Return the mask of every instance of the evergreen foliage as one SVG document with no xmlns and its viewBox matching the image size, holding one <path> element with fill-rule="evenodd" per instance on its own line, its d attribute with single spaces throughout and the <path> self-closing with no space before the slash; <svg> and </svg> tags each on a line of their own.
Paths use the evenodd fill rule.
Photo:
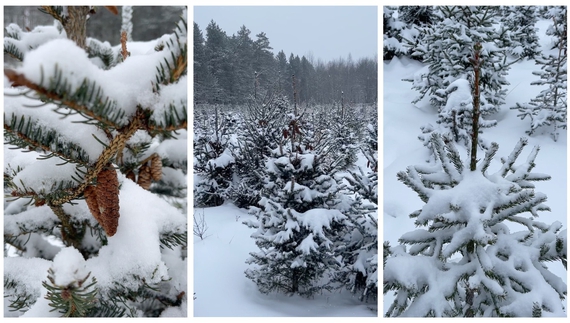
<svg viewBox="0 0 570 323">
<path fill-rule="evenodd" d="M 339 255 L 341 266 L 334 276 L 333 280 L 338 282 L 349 290 L 354 294 L 359 293 L 358 298 L 362 301 L 377 301 L 378 269 L 378 229 L 377 218 L 375 217 L 377 205 L 364 202 L 361 196 L 349 188 L 348 193 L 354 193 L 353 197 L 347 197 L 343 204 L 348 206 L 342 209 L 343 214 L 347 214 L 347 219 L 349 224 L 345 230 L 346 234 L 338 241 L 335 253 Z"/>
<path fill-rule="evenodd" d="M 334 197 L 339 193 L 339 188 L 334 178 L 326 172 L 318 157 L 310 153 L 289 152 L 283 155 L 277 152 L 266 162 L 269 179 L 266 184 L 258 207 L 251 207 L 252 212 L 258 220 L 246 222 L 249 227 L 256 228 L 256 232 L 252 235 L 261 251 L 250 253 L 251 257 L 246 263 L 258 265 L 254 268 L 246 270 L 246 276 L 256 282 L 261 292 L 266 293 L 274 291 L 305 296 L 309 296 L 324 289 L 331 289 L 329 285 L 321 282 L 323 276 L 328 270 L 338 268 L 339 264 L 334 258 L 333 243 L 335 235 L 342 227 L 345 217 L 340 211 L 331 209 Z"/>
<path fill-rule="evenodd" d="M 4 212 L 5 267 L 5 304 L 30 316 L 160 316 L 166 309 L 177 309 L 184 314 L 186 283 L 175 269 L 186 267 L 186 191 L 187 65 L 187 26 L 185 9 L 172 33 L 152 42 L 148 53 L 123 57 L 118 47 L 111 47 L 109 43 L 85 37 L 89 7 L 45 7 L 41 9 L 56 19 L 56 26 L 25 32 L 12 25 L 5 41 L 5 52 L 15 53 L 14 48 L 21 49 L 22 67 L 5 70 L 4 132 L 5 142 L 4 189 L 7 197 Z M 64 38 L 74 34 L 74 42 Z M 43 38 L 39 30 L 47 31 Z"/>
<path fill-rule="evenodd" d="M 50 301 L 49 306 L 53 308 L 52 311 L 57 311 L 63 314 L 62 317 L 86 317 L 91 310 L 96 306 L 97 298 L 97 289 L 94 288 L 97 282 L 93 276 L 89 283 L 91 273 L 87 273 L 86 277 L 78 277 L 70 282 L 64 280 L 67 278 L 59 278 L 53 267 L 48 270 L 48 278 L 49 282 L 42 282 L 42 286 L 47 290 L 46 298 Z M 80 273 L 80 268 L 75 269 Z M 76 256 L 81 257 L 78 252 Z M 63 281 L 68 284 L 62 284 Z"/>
<path fill-rule="evenodd" d="M 252 217 L 243 223 L 255 230 L 252 236 L 259 250 L 251 253 L 246 262 L 249 266 L 244 275 L 256 284 L 261 293 L 280 293 L 310 297 L 320 292 L 348 289 L 360 300 L 370 303 L 377 302 L 377 124 L 371 121 L 366 130 L 366 122 L 377 119 L 377 113 L 370 117 L 369 106 L 357 102 L 375 102 L 377 98 L 376 79 L 377 64 L 375 59 L 363 59 L 357 62 L 341 60 L 328 63 L 280 51 L 274 57 L 267 34 L 259 32 L 253 40 L 247 27 L 242 26 L 236 35 L 229 36 L 212 20 L 203 36 L 195 23 L 194 28 L 195 77 L 194 138 L 195 206 L 204 207 L 232 203 L 241 208 L 248 208 Z M 356 168 L 354 164 L 361 149 L 369 160 L 368 168 Z M 344 179 L 348 172 L 354 172 L 355 182 L 347 186 Z"/>
<path fill-rule="evenodd" d="M 364 128 L 363 124 L 362 115 L 350 112 L 355 110 L 344 103 L 344 96 L 343 96 L 339 105 L 336 106 L 331 119 L 326 119 L 329 123 L 331 132 L 334 139 L 334 143 L 331 149 L 338 158 L 339 168 L 345 170 L 355 163 L 357 159 L 357 153 L 359 149 L 358 143 L 362 141 L 362 129 Z"/>
<path fill-rule="evenodd" d="M 477 147 L 480 146 L 487 150 L 490 144 L 483 138 L 479 136 L 483 129 L 495 126 L 497 122 L 493 120 L 486 120 L 484 117 L 496 111 L 494 110 L 489 110 L 489 105 L 481 105 L 480 87 L 482 58 L 481 53 L 482 46 L 477 42 L 473 47 L 473 55 L 469 60 L 474 70 L 473 86 L 465 79 L 460 78 L 454 81 L 444 90 L 440 90 L 436 91 L 436 95 L 442 98 L 445 102 L 445 106 L 438 109 L 438 117 L 436 128 L 430 124 L 421 127 L 422 133 L 418 138 L 423 141 L 425 146 L 431 149 L 434 157 L 436 153 L 431 142 L 431 136 L 435 133 L 441 134 L 445 141 L 452 141 L 463 144 L 466 147 L 471 146 L 472 159 L 476 160 Z"/>
<path fill-rule="evenodd" d="M 501 19 L 509 33 L 510 38 L 512 43 L 509 49 L 508 53 L 515 58 L 524 57 L 529 59 L 533 59 L 540 53 L 539 48 L 537 30 L 535 27 L 537 21 L 536 6 L 504 6 Z"/>
<path fill-rule="evenodd" d="M 230 195 L 237 207 L 244 208 L 258 205 L 265 181 L 263 169 L 267 160 L 271 156 L 271 152 L 286 145 L 286 138 L 282 135 L 287 126 L 287 117 L 290 107 L 287 99 L 281 95 L 267 93 L 263 98 L 251 98 L 243 113 L 242 129 L 239 133 L 237 140 L 232 146 L 232 152 L 235 159 L 235 173 L 238 178 L 232 188 Z"/>
<path fill-rule="evenodd" d="M 357 170 L 351 169 L 347 170 L 350 176 L 344 177 L 359 195 L 375 204 L 378 204 L 378 147 L 377 140 L 378 136 L 377 115 L 377 110 L 375 109 L 371 116 L 371 122 L 367 124 L 364 142 L 360 148 L 367 160 L 367 166 L 369 168 L 365 170 L 359 167 Z"/>
<path fill-rule="evenodd" d="M 421 43 L 422 43 L 425 36 L 421 31 L 423 27 L 430 26 L 435 23 L 437 18 L 434 14 L 434 6 L 398 6 L 399 20 L 406 24 L 406 28 L 402 29 L 402 32 L 400 44 L 401 47 L 400 52 L 404 52 L 406 56 L 416 60 L 424 61 L 423 55 L 415 54 L 413 48 L 417 47 Z"/>
<path fill-rule="evenodd" d="M 531 85 L 547 86 L 547 88 L 541 91 L 537 96 L 528 103 L 517 103 L 515 107 L 511 107 L 511 109 L 517 109 L 520 113 L 517 115 L 523 120 L 528 116 L 530 120 L 530 130 L 526 131 L 530 135 L 536 134 L 539 129 L 544 133 L 550 133 L 551 137 L 556 141 L 559 136 L 559 129 L 566 129 L 567 125 L 567 41 L 566 33 L 567 27 L 567 20 L 566 7 L 556 7 L 549 10 L 549 15 L 554 23 L 548 27 L 547 34 L 554 36 L 554 44 L 553 53 L 548 53 L 542 54 L 535 59 L 536 64 L 540 66 L 541 70 L 533 72 L 533 74 L 539 76 L 540 80 L 532 82 Z"/>
<path fill-rule="evenodd" d="M 277 92 L 291 99 L 295 90 L 299 104 L 331 104 L 341 100 L 341 94 L 343 90 L 345 103 L 361 103 L 370 104 L 377 101 L 377 58 L 362 58 L 354 62 L 350 56 L 328 62 L 317 60 L 310 56 L 300 56 L 293 53 L 286 55 L 282 49 L 274 56 L 269 37 L 263 31 L 252 37 L 251 31 L 243 24 L 236 34 L 229 36 L 214 20 L 210 22 L 203 33 L 195 22 L 194 25 L 194 104 L 230 104 L 247 105 L 252 92 L 262 96 L 268 92 Z M 297 89 L 293 89 L 290 81 L 293 74 L 297 80 Z"/>
<path fill-rule="evenodd" d="M 236 116 L 232 112 L 218 111 L 222 108 L 219 105 L 209 106 L 209 110 L 214 110 L 214 114 L 208 115 L 208 110 L 199 111 L 195 111 L 196 118 L 194 120 L 194 156 L 195 160 L 194 167 L 194 173 L 197 177 L 194 187 L 194 205 L 198 207 L 211 206 L 219 206 L 230 197 L 233 182 L 235 158 L 232 153 L 231 148 L 231 136 L 235 132 L 236 120 Z"/>
<path fill-rule="evenodd" d="M 433 6 L 399 6 L 398 9 L 400 20 L 406 23 L 419 26 L 426 25 L 431 25 L 434 21 L 433 10 Z"/>
<path fill-rule="evenodd" d="M 548 224 L 534 220 L 539 212 L 550 210 L 544 203 L 547 196 L 534 190 L 534 181 L 548 180 L 550 176 L 532 172 L 539 147 L 534 147 L 526 161 L 519 165 L 514 164 L 528 141 L 522 138 L 507 159 L 501 159 L 502 166 L 496 173 L 488 173 L 491 162 L 498 149 L 498 144 L 492 144 L 475 171 L 470 171 L 451 142 L 445 143 L 440 135 L 432 134 L 432 143 L 437 150 L 438 166 L 415 165 L 398 174 L 398 179 L 415 191 L 426 204 L 422 209 L 411 214 L 417 226 L 426 227 L 404 234 L 400 239 L 401 246 L 390 248 L 384 270 L 384 293 L 392 290 L 396 291 L 396 298 L 387 311 L 386 316 L 531 316 L 535 301 L 543 311 L 559 314 L 563 311 L 560 300 L 566 297 L 566 286 L 561 279 L 552 275 L 543 263 L 549 261 L 541 250 L 550 250 L 561 228 L 560 222 Z M 512 233 L 503 221 L 509 221 L 521 224 L 526 230 Z"/>
<path fill-rule="evenodd" d="M 329 150 L 335 139 L 329 132 L 323 131 L 307 120 L 301 119 L 307 114 L 299 114 L 296 105 L 286 121 L 287 128 L 282 133 L 284 142 L 274 149 L 270 150 L 263 172 L 265 180 L 258 207 L 250 207 L 250 212 L 255 215 L 255 219 L 243 223 L 258 230 L 252 235 L 261 251 L 249 253 L 252 257 L 245 262 L 256 265 L 246 271 L 246 276 L 255 282 L 262 293 L 267 293 L 275 291 L 293 295 L 297 294 L 308 297 L 323 290 L 332 290 L 333 286 L 329 277 L 343 265 L 337 259 L 336 246 L 348 225 L 349 212 L 344 212 L 342 200 L 343 188 L 333 176 L 341 170 L 341 163 L 327 163 Z M 363 212 L 356 211 L 355 217 Z"/>
<path fill-rule="evenodd" d="M 439 91 L 447 89 L 456 79 L 466 79 L 473 84 L 473 67 L 469 59 L 472 54 L 472 48 L 477 43 L 482 44 L 481 85 L 481 109 L 490 113 L 498 111 L 500 105 L 504 103 L 506 92 L 503 86 L 508 85 L 505 76 L 513 60 L 508 60 L 507 51 L 511 45 L 507 29 L 503 26 L 496 27 L 499 23 L 498 7 L 486 6 L 438 6 L 434 13 L 437 18 L 432 25 L 421 28 L 421 32 L 426 35 L 413 49 L 413 55 L 421 55 L 428 67 L 407 81 L 413 82 L 413 88 L 421 93 L 412 103 L 417 103 L 427 95 L 431 104 L 439 109 L 446 105 L 445 96 L 438 95 Z"/>
<path fill-rule="evenodd" d="M 383 55 L 383 60 L 389 60 L 396 56 L 402 55 L 405 51 L 401 46 L 402 38 L 400 31 L 404 28 L 405 24 L 398 19 L 394 18 L 394 13 L 398 11 L 398 7 L 394 6 L 384 6 L 383 9 Z"/>
</svg>

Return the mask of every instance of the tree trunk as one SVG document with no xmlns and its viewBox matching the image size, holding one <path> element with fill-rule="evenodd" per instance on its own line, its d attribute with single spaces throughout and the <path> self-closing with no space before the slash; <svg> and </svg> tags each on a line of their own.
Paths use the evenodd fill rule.
<svg viewBox="0 0 570 323">
<path fill-rule="evenodd" d="M 480 51 L 482 47 L 480 43 L 477 43 L 473 46 L 474 50 L 474 58 L 470 60 L 473 65 L 475 77 L 474 80 L 473 100 L 472 129 L 471 156 L 470 165 L 470 171 L 476 171 L 477 155 L 478 137 L 480 112 L 479 107 L 480 103 L 479 80 L 480 64 L 481 66 L 482 61 L 480 57 Z"/>
<path fill-rule="evenodd" d="M 72 40 L 81 48 L 85 49 L 86 45 L 86 30 L 87 18 L 90 10 L 89 6 L 68 6 L 68 16 L 64 26 L 68 39 Z"/>
</svg>

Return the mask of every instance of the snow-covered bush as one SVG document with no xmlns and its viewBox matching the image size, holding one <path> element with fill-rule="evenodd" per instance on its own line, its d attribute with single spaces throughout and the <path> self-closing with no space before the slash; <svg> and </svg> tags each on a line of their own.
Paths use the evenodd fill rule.
<svg viewBox="0 0 570 323">
<path fill-rule="evenodd" d="M 20 67 L 5 70 L 4 105 L 4 188 L 7 195 L 4 211 L 4 237 L 5 243 L 4 276 L 5 315 L 10 316 L 159 316 L 163 314 L 186 316 L 186 241 L 187 237 L 186 196 L 187 58 L 187 26 L 185 9 L 173 33 L 144 44 L 145 50 L 126 52 L 133 43 L 125 42 L 113 48 L 108 43 L 86 38 L 84 26 L 93 7 L 53 7 L 45 6 L 41 9 L 56 19 L 56 26 L 45 33 L 23 31 L 12 25 L 5 41 L 5 52 L 23 60 Z M 163 189 L 173 182 L 176 189 Z"/>
<path fill-rule="evenodd" d="M 233 182 L 234 182 L 234 169 L 235 159 L 230 146 L 235 135 L 237 119 L 236 114 L 228 111 L 220 111 L 220 106 L 214 105 L 195 110 L 194 129 L 194 174 L 195 178 L 194 191 L 194 205 L 199 207 L 210 206 L 218 206 L 229 200 Z"/>
<path fill-rule="evenodd" d="M 361 196 L 357 193 L 350 195 L 346 193 L 354 193 L 354 191 L 347 191 L 340 204 L 339 208 L 346 216 L 347 224 L 344 229 L 345 235 L 341 232 L 337 233 L 340 237 L 336 243 L 335 253 L 341 265 L 339 269 L 333 274 L 333 281 L 338 282 L 349 290 L 354 294 L 359 293 L 359 300 L 373 302 L 377 301 L 377 285 L 378 276 L 377 272 L 378 264 L 378 236 L 377 213 L 377 205 L 363 200 Z"/>
<path fill-rule="evenodd" d="M 528 141 L 522 138 L 509 156 L 501 161 L 502 165 L 498 171 L 489 174 L 491 162 L 499 147 L 493 143 L 475 169 L 471 170 L 463 161 L 452 142 L 445 143 L 440 135 L 432 134 L 432 143 L 437 154 L 438 164 L 412 166 L 398 174 L 398 179 L 416 192 L 425 205 L 410 215 L 421 228 L 403 235 L 399 240 L 401 245 L 394 247 L 385 246 L 384 293 L 395 290 L 396 294 L 393 304 L 387 309 L 386 316 L 531 316 L 539 314 L 557 316 L 565 315 L 564 304 L 567 288 L 563 280 L 550 272 L 544 262 L 566 258 L 565 230 L 561 232 L 562 225 L 558 221 L 548 224 L 536 220 L 539 212 L 550 210 L 545 204 L 547 196 L 534 190 L 534 181 L 548 180 L 550 176 L 532 172 L 539 147 L 532 149 L 527 160 L 518 166 L 514 164 Z M 505 221 L 521 224 L 522 231 L 514 231 Z"/>
<path fill-rule="evenodd" d="M 403 28 L 405 28 L 405 24 L 397 19 L 394 15 L 397 11 L 397 6 L 383 6 L 383 29 L 384 33 L 383 38 L 383 59 L 386 60 L 392 59 L 395 56 L 399 56 L 405 53 L 407 49 L 403 47 L 401 43 L 402 39 L 400 33 Z"/>
</svg>

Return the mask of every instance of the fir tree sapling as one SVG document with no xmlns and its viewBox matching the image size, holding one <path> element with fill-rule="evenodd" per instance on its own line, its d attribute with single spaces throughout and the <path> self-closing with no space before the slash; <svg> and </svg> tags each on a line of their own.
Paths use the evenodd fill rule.
<svg viewBox="0 0 570 323">
<path fill-rule="evenodd" d="M 439 6 L 435 8 L 436 22 L 431 25 L 420 28 L 425 35 L 419 44 L 413 46 L 413 55 L 419 55 L 423 57 L 427 67 L 416 74 L 413 79 L 405 79 L 413 83 L 412 87 L 421 94 L 412 102 L 415 104 L 427 96 L 432 106 L 438 108 L 438 112 L 450 110 L 445 108 L 448 100 L 447 94 L 452 93 L 452 83 L 459 79 L 466 79 L 473 85 L 473 67 L 469 59 L 471 55 L 471 48 L 477 43 L 482 44 L 481 53 L 482 59 L 480 68 L 481 104 L 481 116 L 494 114 L 504 102 L 506 94 L 504 86 L 509 84 L 505 78 L 510 65 L 520 58 L 509 59 L 507 52 L 512 44 L 509 40 L 508 30 L 504 26 L 500 26 L 497 7 L 485 6 Z M 446 127 L 452 129 L 457 127 L 452 124 L 458 120 L 449 116 L 444 115 L 439 121 L 447 123 Z M 433 131 L 434 126 L 426 125 L 424 133 Z M 424 141 L 429 142 L 429 134 Z"/>
<path fill-rule="evenodd" d="M 530 135 L 536 134 L 540 130 L 544 133 L 550 133 L 551 137 L 557 142 L 560 134 L 560 129 L 566 129 L 567 125 L 567 39 L 566 35 L 567 27 L 567 20 L 566 7 L 554 7 L 549 10 L 549 14 L 553 23 L 549 27 L 547 31 L 547 35 L 555 36 L 554 47 L 552 51 L 542 54 L 535 59 L 536 65 L 540 66 L 542 70 L 533 72 L 533 74 L 539 76 L 540 80 L 531 82 L 531 85 L 548 86 L 543 90 L 533 99 L 528 103 L 516 103 L 516 107 L 511 107 L 511 109 L 517 109 L 520 113 L 517 115 L 523 120 L 528 116 L 530 120 L 530 130 L 526 131 Z"/>
<path fill-rule="evenodd" d="M 400 246 L 390 248 L 384 270 L 384 294 L 391 290 L 396 291 L 396 298 L 386 312 L 386 316 L 531 316 L 534 302 L 544 311 L 555 316 L 565 315 L 563 301 L 566 296 L 566 284 L 547 269 L 544 262 L 562 258 L 560 231 L 562 226 L 558 221 L 548 224 L 534 220 L 539 212 L 549 210 L 544 204 L 546 195 L 534 191 L 534 181 L 548 180 L 550 176 L 531 172 L 538 152 L 538 147 L 534 148 L 526 161 L 519 165 L 514 164 L 528 141 L 521 139 L 509 157 L 501 160 L 502 166 L 496 173 L 488 173 L 491 162 L 499 146 L 493 143 L 475 170 L 471 171 L 463 162 L 452 143 L 445 144 L 439 135 L 433 134 L 432 143 L 436 148 L 438 163 L 437 167 L 421 165 L 411 166 L 404 172 L 398 173 L 398 179 L 415 191 L 426 204 L 422 209 L 411 214 L 417 226 L 426 227 L 404 234 L 400 239 Z M 521 224 L 525 231 L 513 231 L 504 221 Z"/>
<path fill-rule="evenodd" d="M 338 210 L 334 209 L 335 199 L 338 195 L 340 188 L 333 176 L 335 170 L 327 167 L 323 162 L 323 155 L 316 152 L 323 147 L 314 147 L 315 151 L 298 142 L 302 129 L 292 126 L 291 130 L 293 135 L 288 135 L 286 145 L 273 150 L 271 156 L 267 159 L 264 172 L 267 177 L 258 207 L 252 207 L 250 212 L 257 218 L 243 223 L 257 230 L 252 235 L 261 251 L 249 253 L 252 257 L 245 262 L 256 265 L 246 271 L 246 276 L 256 282 L 260 291 L 266 293 L 275 291 L 293 295 L 310 296 L 325 289 L 331 289 L 329 282 L 323 280 L 323 275 L 339 267 L 333 253 L 336 234 L 343 227 L 346 217 Z M 295 115 L 291 114 L 290 124 L 296 125 L 301 123 Z"/>
<path fill-rule="evenodd" d="M 208 206 L 218 206 L 229 200 L 233 182 L 235 158 L 232 153 L 231 148 L 231 141 L 235 130 L 237 119 L 231 112 L 220 111 L 221 107 L 218 105 L 210 106 L 203 108 L 208 110 L 213 109 L 215 113 L 208 115 L 206 110 L 198 111 L 195 113 L 196 117 L 194 121 L 194 159 L 195 157 L 194 170 L 196 181 L 194 188 L 194 205 L 199 207 Z"/>
<path fill-rule="evenodd" d="M 254 266 L 246 270 L 246 276 L 255 282 L 262 293 L 280 292 L 292 295 L 297 294 L 308 297 L 318 292 L 334 288 L 332 277 L 341 267 L 346 269 L 341 282 L 357 288 L 374 288 L 373 276 L 375 261 L 373 257 L 374 249 L 372 240 L 374 222 L 369 220 L 370 208 L 362 207 L 360 200 L 346 198 L 349 194 L 334 176 L 345 166 L 333 150 L 337 139 L 332 132 L 314 125 L 309 112 L 300 113 L 296 103 L 296 88 L 294 83 L 293 111 L 287 115 L 278 146 L 270 150 L 262 170 L 264 181 L 258 206 L 250 208 L 250 213 L 256 217 L 243 223 L 256 230 L 252 235 L 261 251 L 250 253 L 251 257 L 246 262 Z M 344 257 L 347 262 L 351 261 L 350 268 L 337 259 Z M 351 247 L 342 250 L 338 248 L 347 243 L 352 243 Z M 359 227 L 353 227 L 352 218 Z M 357 272 L 361 275 L 355 284 Z"/>
<path fill-rule="evenodd" d="M 237 179 L 231 189 L 230 196 L 233 202 L 240 208 L 247 208 L 251 206 L 256 206 L 260 199 L 265 179 L 264 174 L 261 170 L 270 156 L 272 151 L 287 144 L 282 132 L 287 124 L 288 100 L 282 95 L 267 93 L 263 96 L 251 98 L 243 113 L 241 130 L 237 135 L 237 141 L 231 145 L 232 153 L 235 159 L 235 172 Z"/>
<path fill-rule="evenodd" d="M 378 233 L 377 214 L 378 194 L 377 190 L 378 184 L 378 157 L 377 136 L 378 132 L 377 121 L 377 112 L 375 108 L 371 117 L 372 121 L 367 126 L 367 131 L 364 142 L 361 147 L 362 152 L 366 158 L 368 166 L 366 170 L 356 166 L 348 169 L 348 175 L 343 177 L 348 183 L 345 200 L 343 204 L 349 206 L 342 210 L 350 224 L 347 228 L 346 233 L 337 248 L 337 252 L 341 257 L 342 266 L 335 275 L 335 279 L 339 281 L 354 293 L 360 292 L 359 300 L 377 300 L 378 276 L 377 272 L 378 264 Z"/>
<path fill-rule="evenodd" d="M 537 6 L 504 6 L 501 15 L 501 20 L 505 27 L 512 43 L 507 53 L 515 58 L 524 57 L 529 59 L 533 59 L 540 54 L 536 24 L 537 20 Z"/>
<path fill-rule="evenodd" d="M 377 140 L 378 136 L 377 117 L 377 110 L 374 110 L 371 117 L 372 121 L 367 125 L 366 130 L 365 141 L 361 146 L 361 150 L 367 160 L 367 169 L 365 170 L 358 166 L 357 169 L 350 168 L 346 171 L 351 175 L 344 178 L 363 198 L 367 199 L 375 204 L 378 204 L 378 149 Z"/>
<path fill-rule="evenodd" d="M 520 165 L 514 164 L 528 142 L 522 137 L 508 158 L 501 159 L 502 167 L 491 175 L 488 170 L 499 147 L 495 142 L 487 147 L 484 158 L 479 162 L 477 158 L 479 99 L 480 46 L 476 44 L 471 62 L 474 68 L 474 85 L 472 108 L 471 149 L 468 162 L 463 161 L 453 141 L 445 140 L 439 133 L 431 133 L 431 143 L 436 159 L 435 164 L 411 166 L 398 174 L 398 179 L 417 193 L 425 206 L 410 215 L 418 226 L 427 227 L 404 234 L 399 240 L 402 245 L 391 248 L 385 244 L 384 283 L 384 294 L 391 290 L 396 292 L 395 300 L 386 312 L 386 316 L 465 316 L 528 316 L 548 313 L 555 316 L 565 315 L 562 301 L 566 298 L 566 284 L 547 269 L 543 262 L 561 259 L 565 261 L 565 250 L 562 246 L 566 239 L 561 239 L 561 223 L 557 221 L 549 225 L 535 220 L 539 212 L 551 210 L 544 204 L 546 195 L 534 191 L 534 181 L 549 180 L 550 176 L 532 172 L 539 147 L 534 147 L 526 161 Z M 520 224 L 524 230 L 515 232 L 504 221 Z"/>
<path fill-rule="evenodd" d="M 40 9 L 55 18 L 56 26 L 43 28 L 46 38 L 40 40 L 42 33 L 25 31 L 11 24 L 5 40 L 5 52 L 22 59 L 21 66 L 5 69 L 4 126 L 4 175 L 6 199 L 4 219 L 5 256 L 4 260 L 5 302 L 13 311 L 8 316 L 159 316 L 167 312 L 186 317 L 186 274 L 179 269 L 186 267 L 186 195 L 179 193 L 186 191 L 187 65 L 187 26 L 185 9 L 172 33 L 145 44 L 149 49 L 133 56 L 123 55 L 122 50 L 132 45 L 124 39 L 118 47 L 86 37 L 87 18 L 97 10 L 92 7 L 44 6 Z M 176 181 L 176 190 L 155 189 Z M 108 8 L 118 13 L 116 7 Z"/>
</svg>

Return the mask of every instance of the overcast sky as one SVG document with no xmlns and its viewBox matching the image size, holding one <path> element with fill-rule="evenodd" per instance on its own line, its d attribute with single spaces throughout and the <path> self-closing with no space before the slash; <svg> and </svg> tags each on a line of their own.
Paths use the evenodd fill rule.
<svg viewBox="0 0 570 323">
<path fill-rule="evenodd" d="M 378 6 L 193 6 L 195 21 L 206 39 L 205 29 L 212 19 L 230 37 L 238 32 L 243 24 L 251 31 L 250 38 L 255 41 L 259 32 L 265 32 L 276 55 L 282 49 L 288 58 L 291 53 L 300 57 L 311 55 L 316 63 L 319 59 L 325 62 L 342 57 L 346 59 L 350 53 L 354 62 L 361 58 L 371 58 L 378 55 Z"/>
</svg>

